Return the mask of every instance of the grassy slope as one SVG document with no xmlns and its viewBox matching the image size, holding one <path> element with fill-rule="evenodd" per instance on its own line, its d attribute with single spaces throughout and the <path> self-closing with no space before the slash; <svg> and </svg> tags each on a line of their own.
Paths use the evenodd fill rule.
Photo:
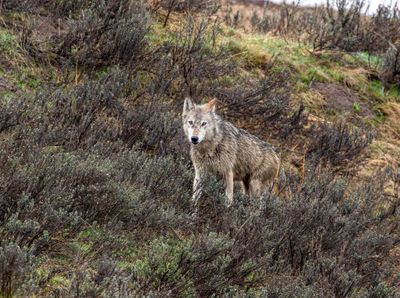
<svg viewBox="0 0 400 298">
<path fill-rule="evenodd" d="M 243 66 L 243 72 L 239 75 L 246 76 L 246 72 L 256 73 L 274 60 L 274 70 L 279 71 L 285 66 L 292 70 L 291 75 L 295 78 L 293 99 L 295 103 L 303 102 L 309 111 L 311 120 L 321 121 L 337 116 L 357 115 L 360 121 L 373 124 L 378 133 L 371 147 L 371 154 L 360 174 L 367 175 L 386 164 L 390 164 L 400 159 L 400 125 L 399 121 L 400 109 L 400 90 L 395 87 L 385 90 L 381 82 L 375 79 L 369 81 L 368 77 L 377 67 L 371 68 L 371 60 L 365 54 L 361 53 L 353 55 L 326 51 L 322 53 L 313 54 L 308 46 L 275 36 L 246 33 L 240 30 L 224 27 L 219 38 L 220 45 L 225 47 L 233 53 L 231 58 Z M 21 37 L 21 33 L 7 29 L 0 29 L 0 44 L 2 64 L 0 68 L 3 84 L 0 90 L 1 100 L 9 100 L 19 93 L 34 93 L 38 88 L 41 82 L 52 80 L 58 81 L 58 70 L 39 65 L 24 51 L 18 41 Z M 312 87 L 315 82 L 338 85 L 347 89 L 357 97 L 352 107 L 346 110 L 333 108 L 328 111 L 323 108 L 331 98 L 326 98 L 317 90 Z M 155 22 L 147 39 L 154 47 L 167 40 L 171 40 L 167 32 L 160 23 Z M 23 14 L 15 14 L 8 16 L 7 22 L 29 23 L 30 16 Z M 358 115 L 360 110 L 359 103 L 363 103 L 365 107 L 374 113 L 364 117 Z M 179 20 L 172 15 L 169 27 L 180 27 Z M 233 76 L 225 79 L 228 84 L 234 84 L 237 79 Z M 373 66 L 379 58 L 373 57 Z M 34 33 L 39 36 L 44 34 L 39 31 Z M 51 34 L 45 37 L 50 38 Z"/>
<path fill-rule="evenodd" d="M 366 166 L 361 171 L 362 175 L 370 173 L 377 168 L 400 159 L 400 95 L 399 90 L 393 88 L 388 91 L 384 91 L 380 81 L 372 81 L 368 79 L 369 70 L 366 61 L 358 56 L 342 55 L 338 57 L 336 53 L 324 52 L 317 55 L 311 54 L 306 46 L 282 39 L 278 37 L 250 34 L 229 28 L 225 28 L 222 33 L 221 43 L 232 51 L 232 58 L 243 64 L 243 76 L 247 72 L 256 72 L 273 59 L 277 59 L 275 66 L 278 70 L 281 65 L 288 65 L 296 79 L 294 87 L 294 97 L 297 102 L 304 101 L 310 112 L 310 118 L 318 121 L 329 116 L 322 107 L 326 100 L 317 90 L 313 89 L 313 82 L 328 83 L 343 86 L 356 94 L 359 100 L 364 103 L 374 112 L 374 116 L 360 120 L 372 122 L 375 126 L 379 133 L 371 148 L 371 154 Z M 7 29 L 0 29 L 0 46 L 2 65 L 0 73 L 7 86 L 0 89 L 0 100 L 5 101 L 12 100 L 17 93 L 34 93 L 37 89 L 41 82 L 48 81 L 51 76 L 57 78 L 57 74 L 49 75 L 46 67 L 37 65 L 25 52 L 18 42 L 18 32 Z M 88 253 L 95 254 L 91 248 L 96 242 L 98 235 L 104 232 L 100 229 L 88 229 L 69 244 L 71 253 L 78 259 Z M 45 274 L 49 267 L 54 268 L 60 267 L 60 273 L 53 276 L 50 282 L 51 288 L 67 289 L 70 285 L 70 281 L 66 279 L 62 268 L 69 267 L 68 258 L 61 257 L 45 260 L 38 274 Z M 125 259 L 117 265 L 122 268 L 130 266 L 140 268 L 145 271 L 147 259 L 138 257 L 140 250 L 134 247 L 127 247 L 125 251 L 117 252 Z M 157 44 L 168 38 L 168 34 L 156 22 L 151 33 L 148 37 L 149 42 Z M 161 253 L 165 248 L 162 243 L 158 243 L 156 239 L 151 245 L 154 254 Z M 180 243 L 169 243 L 167 248 L 172 250 L 181 245 L 185 245 L 184 241 Z M 21 16 L 15 15 L 16 20 L 25 21 L 29 16 Z M 348 114 L 357 114 L 355 106 L 353 110 L 347 110 Z M 234 83 L 234 77 L 225 79 Z M 125 239 L 114 239 L 121 242 Z M 344 113 L 339 110 L 338 114 Z"/>
<path fill-rule="evenodd" d="M 240 30 L 231 28 L 223 28 L 219 41 L 221 45 L 229 49 L 233 54 L 231 58 L 245 66 L 244 72 L 255 72 L 276 59 L 275 68 L 278 72 L 281 65 L 289 66 L 296 80 L 294 97 L 298 101 L 303 101 L 316 117 L 326 117 L 327 115 L 320 106 L 324 101 L 320 93 L 311 87 L 314 82 L 328 83 L 343 86 L 356 94 L 359 101 L 367 104 L 368 108 L 374 111 L 373 122 L 379 129 L 390 123 L 395 137 L 397 132 L 392 118 L 397 111 L 400 100 L 400 90 L 395 87 L 385 90 L 380 81 L 375 79 L 369 81 L 368 77 L 376 68 L 372 69 L 367 56 L 362 53 L 354 55 L 331 52 L 327 51 L 320 53 L 313 54 L 306 45 L 301 44 L 274 36 L 246 33 Z M 0 91 L 4 99 L 11 95 L 13 91 L 21 91 L 28 92 L 36 90 L 41 83 L 57 78 L 57 73 L 48 73 L 48 68 L 37 64 L 32 58 L 27 55 L 18 42 L 21 33 L 5 29 L 0 29 L 0 44 L 2 64 L 0 68 L 0 74 L 8 83 L 7 88 L 3 87 Z M 155 47 L 170 38 L 160 23 L 154 23 L 153 28 L 147 39 Z M 10 21 L 28 22 L 30 16 L 14 14 Z M 179 22 L 173 20 L 169 26 L 179 26 Z M 353 110 L 346 111 L 350 113 L 358 113 L 355 105 Z M 395 141 L 395 138 L 391 138 L 387 141 Z M 37 36 L 42 32 L 36 32 Z M 373 57 L 376 61 L 379 58 Z"/>
<path fill-rule="evenodd" d="M 305 103 L 310 112 L 311 119 L 329 119 L 333 112 L 335 116 L 357 115 L 362 122 L 371 123 L 377 130 L 378 134 L 372 145 L 372 154 L 360 174 L 365 175 L 370 174 L 378 168 L 388 164 L 392 164 L 400 159 L 400 120 L 399 116 L 400 102 L 400 90 L 395 86 L 386 91 L 380 81 L 375 79 L 369 80 L 369 76 L 377 67 L 372 68 L 367 56 L 362 53 L 353 55 L 327 51 L 320 53 L 313 54 L 306 45 L 277 37 L 246 33 L 229 28 L 224 33 L 223 39 L 227 46 L 237 53 L 234 58 L 243 60 L 254 68 L 259 68 L 276 58 L 276 68 L 285 65 L 292 69 L 296 79 L 294 97 L 296 101 Z M 323 108 L 331 98 L 324 98 L 319 91 L 313 88 L 314 82 L 341 86 L 356 97 L 352 107 L 342 110 L 339 104 L 328 112 Z M 360 116 L 360 102 L 371 112 L 367 117 Z"/>
</svg>

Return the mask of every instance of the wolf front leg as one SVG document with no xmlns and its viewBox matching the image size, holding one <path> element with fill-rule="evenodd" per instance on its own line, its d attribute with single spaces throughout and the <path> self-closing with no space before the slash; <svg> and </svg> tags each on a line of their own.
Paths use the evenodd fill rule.
<svg viewBox="0 0 400 298">
<path fill-rule="evenodd" d="M 226 187 L 227 205 L 230 206 L 232 205 L 233 201 L 233 188 L 234 184 L 233 177 L 233 172 L 231 169 L 230 171 L 226 173 L 225 177 Z"/>
<path fill-rule="evenodd" d="M 193 194 L 192 199 L 194 207 L 197 208 L 198 201 L 201 196 L 202 192 L 202 180 L 203 174 L 201 170 L 197 167 L 195 165 L 195 177 L 193 183 Z"/>
</svg>

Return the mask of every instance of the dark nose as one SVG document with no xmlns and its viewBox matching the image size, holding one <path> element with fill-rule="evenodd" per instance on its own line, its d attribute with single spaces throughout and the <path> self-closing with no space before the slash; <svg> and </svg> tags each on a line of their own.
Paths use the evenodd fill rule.
<svg viewBox="0 0 400 298">
<path fill-rule="evenodd" d="M 199 140 L 200 139 L 196 136 L 192 136 L 191 139 L 191 140 L 193 144 L 197 144 Z"/>
</svg>

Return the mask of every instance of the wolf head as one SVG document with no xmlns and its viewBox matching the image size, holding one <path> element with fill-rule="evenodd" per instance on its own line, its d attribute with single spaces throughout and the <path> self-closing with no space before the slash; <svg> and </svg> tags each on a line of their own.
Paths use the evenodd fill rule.
<svg viewBox="0 0 400 298">
<path fill-rule="evenodd" d="M 211 140 L 216 133 L 217 128 L 217 124 L 215 110 L 216 98 L 207 103 L 202 105 L 197 105 L 189 98 L 185 98 L 182 117 L 183 121 L 183 126 L 185 134 L 188 138 L 191 143 L 196 145 L 206 140 Z"/>
</svg>

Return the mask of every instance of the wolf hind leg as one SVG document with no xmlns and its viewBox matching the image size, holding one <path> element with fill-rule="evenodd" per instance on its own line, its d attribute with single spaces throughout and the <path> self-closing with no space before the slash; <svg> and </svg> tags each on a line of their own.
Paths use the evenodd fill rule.
<svg viewBox="0 0 400 298">
<path fill-rule="evenodd" d="M 244 182 L 242 181 L 239 182 L 240 185 L 242 194 L 245 195 L 247 194 L 247 190 Z"/>
<path fill-rule="evenodd" d="M 242 180 L 240 184 L 241 184 L 242 192 L 244 195 L 248 195 L 250 190 L 250 176 L 248 175 L 247 174 L 243 180 Z"/>
<path fill-rule="evenodd" d="M 255 198 L 259 198 L 261 195 L 261 189 L 262 184 L 260 180 L 256 179 L 253 179 L 249 181 L 249 193 L 250 197 Z"/>
</svg>

